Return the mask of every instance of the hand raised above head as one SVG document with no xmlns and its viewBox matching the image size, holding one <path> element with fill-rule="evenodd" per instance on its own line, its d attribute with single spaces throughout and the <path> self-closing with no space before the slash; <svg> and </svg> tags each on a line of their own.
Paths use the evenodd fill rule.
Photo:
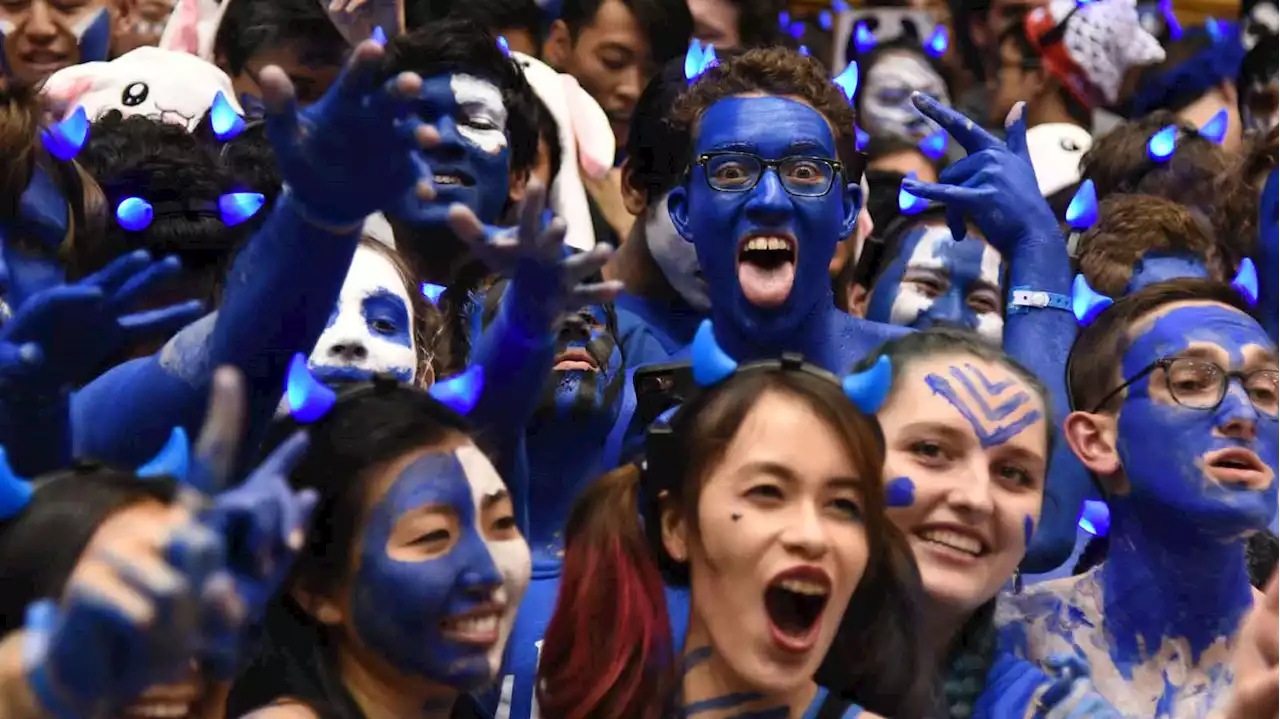
<svg viewBox="0 0 1280 719">
<path fill-rule="evenodd" d="M 409 101 L 421 91 L 422 79 L 414 73 L 402 73 L 383 82 L 378 81 L 384 50 L 377 42 L 367 41 L 357 46 L 338 80 L 315 105 L 299 111 L 292 84 L 282 68 L 268 65 L 259 76 L 267 112 L 266 127 L 287 191 L 310 221 L 330 229 L 355 232 L 367 215 L 380 210 L 416 187 L 421 198 L 434 199 L 430 171 L 420 150 L 438 143 L 438 132 L 411 113 Z"/>
</svg>

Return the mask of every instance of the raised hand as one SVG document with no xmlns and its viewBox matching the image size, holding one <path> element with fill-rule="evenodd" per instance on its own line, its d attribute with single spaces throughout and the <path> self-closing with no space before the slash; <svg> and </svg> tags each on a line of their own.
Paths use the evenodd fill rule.
<svg viewBox="0 0 1280 719">
<path fill-rule="evenodd" d="M 380 84 L 377 79 L 384 50 L 377 42 L 367 41 L 357 46 L 341 76 L 318 103 L 300 111 L 288 75 L 277 66 L 267 66 L 259 76 L 266 108 L 266 134 L 273 147 L 286 189 L 305 218 L 321 226 L 341 232 L 356 231 L 366 216 L 385 207 L 389 198 L 401 198 L 414 186 L 424 200 L 434 199 L 429 170 L 420 150 L 438 141 L 438 132 L 410 113 L 408 100 L 420 93 L 422 79 L 414 73 L 403 73 Z"/>
<path fill-rule="evenodd" d="M 350 45 L 355 45 L 362 40 L 370 38 L 376 28 L 381 28 L 386 36 L 393 36 L 402 32 L 405 25 L 404 0 L 318 0 L 326 8 L 330 19 Z"/>
<path fill-rule="evenodd" d="M 199 629 L 209 611 L 211 593 L 216 593 L 222 558 L 222 543 L 213 533 L 195 523 L 180 509 L 175 507 L 168 520 L 135 525 L 112 544 L 98 548 L 81 559 L 70 578 L 61 604 L 46 598 L 29 606 L 24 633 L 23 670 L 32 693 L 52 717 L 108 717 L 151 685 L 173 682 L 185 674 L 201 638 Z"/>
<path fill-rule="evenodd" d="M 939 184 L 904 179 L 902 187 L 911 194 L 946 204 L 948 226 L 957 242 L 965 237 L 965 217 L 972 218 L 992 245 L 1006 255 L 1022 242 L 1060 237 L 1057 220 L 1040 193 L 1027 148 L 1024 103 L 1017 104 L 1006 121 L 1007 138 L 1002 142 L 962 114 L 921 93 L 913 93 L 912 100 L 920 113 L 941 125 L 969 154 L 939 174 Z"/>
<path fill-rule="evenodd" d="M 132 312 L 139 300 L 177 276 L 182 267 L 176 257 L 154 262 L 148 252 L 140 250 L 118 258 L 102 270 L 76 283 L 52 288 L 35 294 L 19 307 L 13 319 L 0 328 L 0 376 L 8 366 L 29 379 L 26 389 L 49 390 L 65 389 L 93 378 L 111 357 L 130 344 L 141 340 L 165 337 L 200 317 L 204 309 L 199 301 L 191 301 L 153 310 Z M 34 356 L 31 347 L 39 348 Z"/>
<path fill-rule="evenodd" d="M 591 283 L 585 281 L 606 265 L 614 250 L 607 245 L 598 245 L 587 252 L 566 256 L 564 242 L 566 226 L 563 219 L 556 217 L 544 222 L 547 189 L 535 180 L 528 185 L 517 228 L 499 229 L 484 225 L 465 205 L 455 204 L 448 209 L 448 220 L 451 228 L 490 269 L 512 279 L 511 286 L 519 295 L 511 306 L 518 314 L 523 327 L 540 332 L 549 330 L 564 312 L 573 311 L 585 305 L 612 301 L 622 291 L 622 283 L 614 281 Z"/>
<path fill-rule="evenodd" d="M 233 582 L 238 614 L 250 622 L 256 621 L 286 577 L 292 562 L 304 543 L 306 527 L 317 498 L 313 490 L 292 491 L 287 476 L 306 451 L 308 439 L 301 431 L 277 448 L 241 485 L 229 487 L 243 431 L 245 398 L 243 382 L 237 370 L 222 367 L 215 373 L 209 410 L 188 478 L 188 484 L 210 496 L 199 520 L 226 543 L 228 569 Z M 210 673 L 228 679 L 234 669 L 239 645 L 239 621 L 207 625 L 203 658 Z"/>
<path fill-rule="evenodd" d="M 1226 715 L 1227 719 L 1276 719 L 1280 714 L 1280 614 L 1280 576 L 1273 574 L 1264 594 L 1245 618 L 1238 633 L 1233 660 L 1233 668 L 1235 680 L 1230 708 Z"/>
</svg>

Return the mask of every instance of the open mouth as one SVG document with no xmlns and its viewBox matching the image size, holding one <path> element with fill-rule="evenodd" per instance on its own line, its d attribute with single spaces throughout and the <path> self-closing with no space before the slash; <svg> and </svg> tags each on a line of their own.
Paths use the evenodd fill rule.
<svg viewBox="0 0 1280 719">
<path fill-rule="evenodd" d="M 589 371 L 594 372 L 599 371 L 599 365 L 589 352 L 582 348 L 574 348 L 565 349 L 555 357 L 553 370 L 560 371 Z"/>
<path fill-rule="evenodd" d="M 1253 491 L 1266 489 L 1274 479 L 1274 472 L 1262 462 L 1256 453 L 1244 448 L 1236 447 L 1208 453 L 1203 458 L 1203 465 L 1209 477 L 1221 485 Z"/>
<path fill-rule="evenodd" d="M 917 529 L 912 535 L 937 553 L 966 561 L 979 558 L 989 553 L 990 549 L 985 541 L 973 532 L 963 528 L 931 526 Z"/>
<path fill-rule="evenodd" d="M 797 257 L 797 241 L 791 234 L 774 234 L 754 233 L 743 238 L 738 245 L 737 265 L 739 285 L 748 302 L 760 308 L 775 308 L 781 306 L 787 299 L 794 283 Z"/>
<path fill-rule="evenodd" d="M 831 592 L 831 580 L 823 570 L 813 567 L 798 567 L 778 574 L 765 590 L 764 601 L 774 643 L 788 652 L 801 653 L 809 651 L 817 641 L 821 618 Z"/>
<path fill-rule="evenodd" d="M 433 175 L 432 180 L 434 185 L 438 187 L 444 186 L 461 187 L 472 187 L 475 183 L 474 179 L 466 175 L 458 173 L 438 173 Z"/>
<path fill-rule="evenodd" d="M 498 641 L 500 624 L 505 608 L 502 604 L 490 603 L 474 610 L 447 618 L 440 623 L 441 632 L 444 637 L 452 642 L 480 647 L 490 647 Z"/>
<path fill-rule="evenodd" d="M 202 692 L 199 684 L 188 682 L 182 684 L 153 687 L 144 692 L 138 699 L 123 710 L 120 715 L 124 719 L 184 719 L 193 715 L 194 710 L 201 699 Z"/>
</svg>

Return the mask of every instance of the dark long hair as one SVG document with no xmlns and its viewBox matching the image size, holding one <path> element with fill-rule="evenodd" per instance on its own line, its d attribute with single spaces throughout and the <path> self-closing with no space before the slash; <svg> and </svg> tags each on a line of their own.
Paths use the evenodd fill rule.
<svg viewBox="0 0 1280 719">
<path fill-rule="evenodd" d="M 291 595 L 289 590 L 299 590 L 319 596 L 330 595 L 349 577 L 355 545 L 364 522 L 369 487 L 389 462 L 417 449 L 439 444 L 470 432 L 466 421 L 422 391 L 382 378 L 344 388 L 327 416 L 308 426 L 311 445 L 288 479 L 294 488 L 312 488 L 319 495 L 306 545 L 299 554 L 285 589 L 268 608 L 256 654 L 235 682 L 228 704 L 228 716 L 241 716 L 285 697 L 307 705 L 324 719 L 356 719 L 364 716 L 343 684 L 337 665 L 339 641 L 334 630 L 313 618 Z M 267 449 L 290 436 L 298 425 L 288 418 L 276 421 Z"/>
<path fill-rule="evenodd" d="M 556 609 L 545 633 L 538 678 L 538 699 L 543 715 L 559 718 L 656 719 L 665 714 L 677 682 L 663 582 L 680 585 L 688 583 L 688 568 L 665 554 L 656 505 L 676 507 L 696 527 L 698 497 L 707 474 L 721 461 L 746 415 L 765 393 L 781 393 L 800 401 L 840 435 L 860 481 L 869 555 L 868 566 L 846 610 L 841 628 L 818 675 L 819 681 L 882 714 L 905 718 L 924 716 L 931 700 L 928 661 L 917 633 L 919 586 L 905 541 L 885 516 L 882 483 L 883 447 L 875 420 L 858 412 L 834 382 L 806 371 L 771 369 L 742 372 L 695 398 L 680 410 L 666 447 L 657 447 L 651 436 L 647 469 L 628 466 L 609 473 L 588 487 L 572 509 L 565 530 L 564 568 Z M 893 663 L 874 658 L 892 655 Z"/>
</svg>

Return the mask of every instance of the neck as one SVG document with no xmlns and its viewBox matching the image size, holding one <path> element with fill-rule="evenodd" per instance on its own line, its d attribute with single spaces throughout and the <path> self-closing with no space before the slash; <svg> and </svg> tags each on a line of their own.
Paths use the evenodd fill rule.
<svg viewBox="0 0 1280 719">
<path fill-rule="evenodd" d="M 343 684 L 360 709 L 366 719 L 448 719 L 458 694 L 454 689 L 429 682 L 421 678 L 408 676 L 396 671 L 379 658 L 359 649 L 353 649 L 345 644 L 339 652 L 339 669 Z"/>
<path fill-rule="evenodd" d="M 637 218 L 626 238 L 604 270 L 605 278 L 622 282 L 627 292 L 638 297 L 657 300 L 670 300 L 678 296 L 654 259 L 648 244 L 643 215 Z"/>
<path fill-rule="evenodd" d="M 1240 537 L 1226 540 L 1197 533 L 1193 520 L 1137 511 L 1133 503 L 1119 497 L 1111 502 L 1111 533 L 1107 559 L 1100 571 L 1104 616 L 1117 666 L 1136 664 L 1155 655 L 1167 638 L 1186 643 L 1192 665 L 1213 645 L 1232 636 L 1253 601 L 1253 591 L 1249 581 L 1245 559 L 1245 539 Z"/>
<path fill-rule="evenodd" d="M 1063 95 L 1064 91 L 1054 83 L 1048 83 L 1041 93 L 1026 105 L 1027 128 L 1045 124 L 1062 123 L 1090 128 L 1082 125 L 1069 113 Z"/>
<path fill-rule="evenodd" d="M 691 648 L 684 654 L 681 687 L 679 716 L 689 719 L 785 719 L 804 716 L 817 691 L 817 684 L 809 677 L 786 690 L 769 692 L 760 690 L 735 673 L 725 660 L 710 644 L 707 636 L 691 623 L 686 645 Z"/>
<path fill-rule="evenodd" d="M 950 658 L 952 647 L 973 612 L 957 612 L 929 598 L 928 603 L 929 611 L 924 615 L 925 629 L 937 664 L 945 670 Z"/>
<path fill-rule="evenodd" d="M 833 336 L 833 316 L 836 312 L 829 290 L 824 301 L 819 302 L 803 317 L 783 332 L 770 332 L 739 325 L 727 310 L 717 308 L 714 302 L 711 311 L 716 341 L 729 355 L 739 362 L 747 362 L 756 360 L 777 359 L 782 352 L 801 354 L 806 360 L 834 372 L 848 370 L 839 366 L 841 362 Z"/>
<path fill-rule="evenodd" d="M 390 220 L 396 240 L 396 250 L 408 261 L 420 280 L 448 287 L 458 273 L 471 259 L 471 254 L 466 244 L 447 228 L 428 228 L 411 226 L 395 220 Z"/>
</svg>

